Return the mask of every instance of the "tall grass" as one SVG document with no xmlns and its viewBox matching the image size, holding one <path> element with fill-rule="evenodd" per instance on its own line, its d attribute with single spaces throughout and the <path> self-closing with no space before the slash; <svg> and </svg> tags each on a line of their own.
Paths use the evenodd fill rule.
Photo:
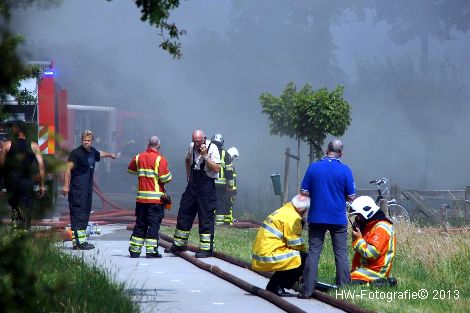
<svg viewBox="0 0 470 313">
<path fill-rule="evenodd" d="M 65 254 L 48 238 L 35 238 L 30 234 L 22 232 L 18 233 L 8 227 L 0 227 L 0 306 L 3 312 L 68 312 L 72 313 L 85 312 L 139 312 L 138 308 L 125 292 L 124 285 L 113 283 L 107 274 L 97 267 L 88 265 L 82 259 Z"/>
</svg>

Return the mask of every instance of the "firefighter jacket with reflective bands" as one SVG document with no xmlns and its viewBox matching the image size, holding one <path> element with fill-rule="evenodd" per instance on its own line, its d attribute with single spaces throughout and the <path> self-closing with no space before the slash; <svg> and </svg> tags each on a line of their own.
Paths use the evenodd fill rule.
<svg viewBox="0 0 470 313">
<path fill-rule="evenodd" d="M 138 154 L 130 163 L 128 167 L 129 172 L 138 175 L 138 185 L 136 202 L 141 203 L 155 203 L 159 204 L 162 203 L 161 197 L 165 194 L 164 184 L 169 182 L 171 180 L 172 176 L 168 168 L 167 160 L 155 150 L 148 148 L 145 152 Z"/>
<path fill-rule="evenodd" d="M 351 279 L 356 280 L 361 280 L 369 282 L 382 278 L 389 277 L 392 266 L 393 259 L 395 254 L 396 242 L 393 225 L 387 221 L 383 220 L 376 220 L 367 223 L 363 231 L 363 237 L 358 238 L 351 243 L 355 251 L 352 263 L 352 268 Z"/>
<path fill-rule="evenodd" d="M 283 271 L 299 267 L 301 263 L 300 251 L 306 252 L 307 248 L 302 237 L 302 232 L 301 217 L 290 202 L 271 214 L 267 218 L 259 229 L 252 249 L 252 269 L 260 271 Z"/>
<path fill-rule="evenodd" d="M 230 188 L 228 189 L 233 189 L 233 185 L 234 183 L 233 178 L 233 174 L 231 156 L 227 153 L 225 149 L 220 149 L 222 150 L 219 150 L 221 157 L 219 176 L 214 182 L 218 185 L 226 185 Z"/>
</svg>

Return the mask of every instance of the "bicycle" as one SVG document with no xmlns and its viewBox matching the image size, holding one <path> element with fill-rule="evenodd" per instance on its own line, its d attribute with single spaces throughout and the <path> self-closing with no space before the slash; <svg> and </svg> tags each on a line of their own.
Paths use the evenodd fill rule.
<svg viewBox="0 0 470 313">
<path fill-rule="evenodd" d="M 389 215 L 390 219 L 394 222 L 402 222 L 400 221 L 410 222 L 409 214 L 405 207 L 397 203 L 396 199 L 388 200 L 387 199 L 390 195 L 390 190 L 389 186 L 390 180 L 387 178 L 382 178 L 373 180 L 368 183 L 372 184 L 376 184 L 378 196 L 376 200 L 378 206 L 381 200 L 383 199 L 387 200 Z"/>
</svg>

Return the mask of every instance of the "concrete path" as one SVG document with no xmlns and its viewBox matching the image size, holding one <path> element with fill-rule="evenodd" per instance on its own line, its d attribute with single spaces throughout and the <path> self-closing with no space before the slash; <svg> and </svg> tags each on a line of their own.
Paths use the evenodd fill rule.
<svg viewBox="0 0 470 313">
<path fill-rule="evenodd" d="M 103 267 L 109 272 L 116 281 L 125 283 L 127 289 L 141 308 L 141 312 L 163 312 L 167 313 L 186 312 L 196 313 L 241 312 L 285 312 L 262 298 L 253 295 L 238 287 L 210 273 L 199 268 L 180 257 L 164 253 L 162 247 L 160 251 L 164 257 L 160 259 L 147 259 L 142 256 L 136 259 L 130 258 L 127 250 L 130 234 L 125 225 L 101 226 L 102 235 L 92 237 L 90 241 L 97 247 L 93 250 L 87 251 L 72 251 L 70 242 L 65 243 L 64 251 L 78 256 L 83 255 L 85 260 Z M 230 264 L 215 258 L 206 258 L 204 262 L 216 265 L 222 269 L 252 284 L 262 288 L 266 287 L 267 279 L 257 274 Z M 340 310 L 315 300 L 302 300 L 295 298 L 284 298 L 308 312 L 341 312 Z"/>
</svg>

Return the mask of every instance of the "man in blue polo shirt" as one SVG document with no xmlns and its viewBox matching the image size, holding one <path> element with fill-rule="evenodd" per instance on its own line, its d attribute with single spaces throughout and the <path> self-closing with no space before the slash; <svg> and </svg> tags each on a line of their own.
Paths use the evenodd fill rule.
<svg viewBox="0 0 470 313">
<path fill-rule="evenodd" d="M 355 197 L 355 189 L 353 175 L 349 167 L 340 161 L 343 149 L 343 143 L 336 139 L 329 143 L 325 157 L 309 166 L 301 185 L 302 194 L 310 197 L 311 201 L 307 222 L 309 227 L 309 250 L 303 274 L 304 280 L 304 286 L 298 298 L 308 298 L 312 296 L 317 278 L 319 258 L 322 250 L 326 231 L 330 232 L 335 256 L 336 272 L 336 284 L 340 286 L 350 282 L 350 276 L 347 237 L 347 222 L 346 201 L 353 201 Z"/>
</svg>

